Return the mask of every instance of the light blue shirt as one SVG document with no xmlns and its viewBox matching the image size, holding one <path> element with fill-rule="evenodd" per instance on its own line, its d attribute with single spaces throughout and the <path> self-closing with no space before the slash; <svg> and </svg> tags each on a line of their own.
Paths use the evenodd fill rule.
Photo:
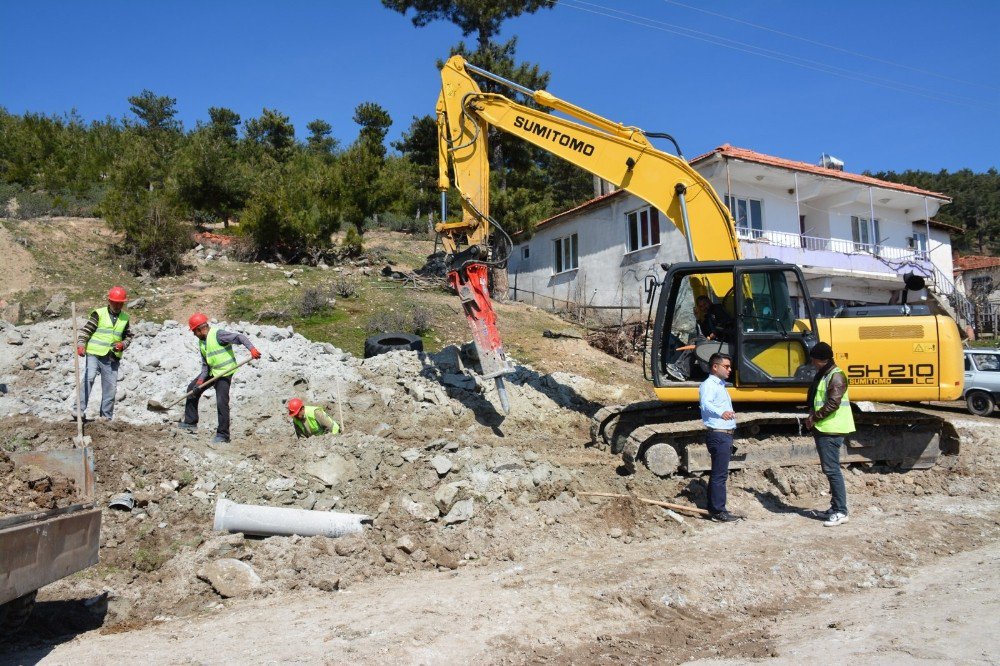
<svg viewBox="0 0 1000 666">
<path fill-rule="evenodd" d="M 702 420 L 706 427 L 710 429 L 719 429 L 734 430 L 736 426 L 736 421 L 722 419 L 722 414 L 727 411 L 734 411 L 731 398 L 725 387 L 725 381 L 711 374 L 706 380 L 701 383 L 699 390 L 700 408 Z"/>
</svg>

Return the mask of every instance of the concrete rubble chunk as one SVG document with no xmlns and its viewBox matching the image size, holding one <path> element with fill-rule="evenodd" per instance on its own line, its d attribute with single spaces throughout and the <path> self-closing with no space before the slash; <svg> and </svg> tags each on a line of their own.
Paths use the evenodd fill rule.
<svg viewBox="0 0 1000 666">
<path fill-rule="evenodd" d="M 451 470 L 453 465 L 451 460 L 448 457 L 441 455 L 433 457 L 430 463 L 439 476 L 444 476 Z"/>
<path fill-rule="evenodd" d="M 266 489 L 271 492 L 280 492 L 290 490 L 295 486 L 295 479 L 289 478 L 275 478 L 268 481 L 265 485 Z"/>
<path fill-rule="evenodd" d="M 322 459 L 311 462 L 305 467 L 305 472 L 317 478 L 327 487 L 333 487 L 355 478 L 358 472 L 357 463 L 336 454 L 332 454 Z"/>
<path fill-rule="evenodd" d="M 405 450 L 400 454 L 403 459 L 407 462 L 411 463 L 419 459 L 421 455 L 419 451 L 413 448 L 410 448 Z"/>
<path fill-rule="evenodd" d="M 376 399 L 371 393 L 364 393 L 352 397 L 348 400 L 348 404 L 353 411 L 359 412 L 363 412 L 368 410 L 374 406 Z"/>
<path fill-rule="evenodd" d="M 459 481 L 440 486 L 434 494 L 434 501 L 442 515 L 448 514 L 456 502 L 468 496 L 470 488 L 468 481 Z"/>
<path fill-rule="evenodd" d="M 0 320 L 14 325 L 18 324 L 23 316 L 23 307 L 20 302 L 8 303 L 0 301 Z"/>
<path fill-rule="evenodd" d="M 413 539 L 408 535 L 404 535 L 397 540 L 396 545 L 397 548 L 408 554 L 412 553 L 416 548 Z"/>
<path fill-rule="evenodd" d="M 312 581 L 312 585 L 321 591 L 332 592 L 339 590 L 341 580 L 339 576 L 331 575 L 323 576 L 317 578 Z"/>
<path fill-rule="evenodd" d="M 242 561 L 230 558 L 223 558 L 210 563 L 198 572 L 197 577 L 209 583 L 223 598 L 240 598 L 249 596 L 261 584 L 261 579 L 250 565 Z"/>
<path fill-rule="evenodd" d="M 472 498 L 456 502 L 443 520 L 445 524 L 454 524 L 470 520 L 474 514 L 474 501 Z"/>
<path fill-rule="evenodd" d="M 409 514 L 415 518 L 428 522 L 435 520 L 439 517 L 439 513 L 437 509 L 422 503 L 416 502 L 408 498 L 403 498 L 401 502 L 403 509 Z"/>
</svg>

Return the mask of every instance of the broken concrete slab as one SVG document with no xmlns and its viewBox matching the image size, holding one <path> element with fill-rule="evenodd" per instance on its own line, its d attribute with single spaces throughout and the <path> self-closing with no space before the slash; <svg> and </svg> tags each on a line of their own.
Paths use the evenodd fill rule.
<svg viewBox="0 0 1000 666">
<path fill-rule="evenodd" d="M 208 582 L 223 598 L 240 598 L 249 596 L 261 584 L 261 579 L 250 565 L 242 561 L 230 558 L 222 558 L 207 565 L 197 573 L 198 578 Z"/>
</svg>

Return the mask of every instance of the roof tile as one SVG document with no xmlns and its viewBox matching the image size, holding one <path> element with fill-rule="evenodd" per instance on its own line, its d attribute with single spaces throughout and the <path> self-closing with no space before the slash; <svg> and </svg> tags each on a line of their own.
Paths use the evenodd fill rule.
<svg viewBox="0 0 1000 666">
<path fill-rule="evenodd" d="M 747 149 L 733 146 L 727 143 L 709 152 L 699 156 L 690 161 L 691 165 L 717 154 L 725 157 L 772 166 L 865 184 L 882 188 L 912 193 L 936 198 L 950 202 L 951 198 L 941 193 L 925 190 L 908 185 L 883 180 L 868 176 L 828 168 L 803 162 L 795 161 L 768 155 Z"/>
</svg>

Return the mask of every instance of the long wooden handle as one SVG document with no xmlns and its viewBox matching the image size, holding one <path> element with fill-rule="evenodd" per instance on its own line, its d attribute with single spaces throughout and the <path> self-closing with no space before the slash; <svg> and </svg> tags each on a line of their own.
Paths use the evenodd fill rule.
<svg viewBox="0 0 1000 666">
<path fill-rule="evenodd" d="M 79 440 L 82 441 L 83 433 L 83 417 L 81 407 L 81 398 L 80 391 L 81 387 L 80 370 L 80 358 L 77 352 L 78 341 L 76 338 L 78 330 L 77 323 L 75 301 L 71 303 L 72 331 L 71 337 L 72 345 L 72 351 L 74 359 L 77 414 L 77 427 Z"/>
<path fill-rule="evenodd" d="M 710 515 L 709 511 L 694 507 L 666 502 L 623 494 L 596 492 L 581 492 L 576 493 L 580 495 L 604 497 L 624 499 L 630 499 L 649 504 L 671 509 L 675 511 L 684 511 L 695 515 L 702 516 Z"/>
<path fill-rule="evenodd" d="M 163 409 L 169 409 L 197 393 L 206 389 L 214 383 L 222 376 L 226 376 L 228 375 L 221 375 L 221 376 L 213 377 L 168 405 Z M 253 359 L 250 357 L 238 363 L 234 370 L 248 363 Z"/>
</svg>

